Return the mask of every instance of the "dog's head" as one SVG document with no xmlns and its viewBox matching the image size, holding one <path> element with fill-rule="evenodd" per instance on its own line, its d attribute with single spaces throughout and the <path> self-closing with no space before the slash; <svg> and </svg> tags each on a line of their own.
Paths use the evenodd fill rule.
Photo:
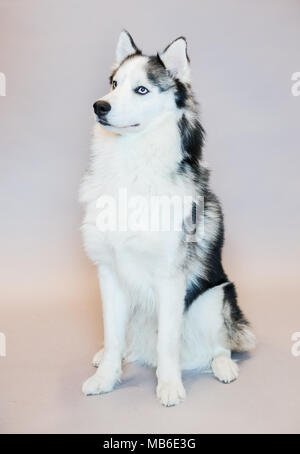
<svg viewBox="0 0 300 454">
<path fill-rule="evenodd" d="M 145 56 L 135 44 L 131 36 L 127 31 L 123 31 L 119 38 L 116 53 L 116 62 L 110 78 L 111 89 L 109 93 L 97 101 L 93 105 L 97 120 L 101 126 L 121 134 L 140 131 L 146 128 L 154 122 L 158 120 L 168 112 L 175 111 L 184 107 L 188 99 L 188 89 L 190 78 L 190 68 L 186 42 L 185 38 L 181 37 L 172 42 L 163 52 L 153 56 Z"/>
</svg>

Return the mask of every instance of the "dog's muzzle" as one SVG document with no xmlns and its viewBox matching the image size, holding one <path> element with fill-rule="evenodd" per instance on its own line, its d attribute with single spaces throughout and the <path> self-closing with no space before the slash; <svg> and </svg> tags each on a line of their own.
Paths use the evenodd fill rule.
<svg viewBox="0 0 300 454">
<path fill-rule="evenodd" d="M 105 117 L 111 109 L 111 105 L 108 102 L 104 101 L 96 101 L 93 106 L 95 114 L 100 118 L 98 119 L 104 119 Z"/>
</svg>

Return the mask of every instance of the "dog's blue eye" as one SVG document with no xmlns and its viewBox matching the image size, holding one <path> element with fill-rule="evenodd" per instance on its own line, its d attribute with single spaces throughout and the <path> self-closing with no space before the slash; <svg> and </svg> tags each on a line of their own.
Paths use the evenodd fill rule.
<svg viewBox="0 0 300 454">
<path fill-rule="evenodd" d="M 114 90 L 117 86 L 117 81 L 114 80 L 112 83 L 112 87 Z"/>
<path fill-rule="evenodd" d="M 136 88 L 135 91 L 137 93 L 143 95 L 147 94 L 149 91 L 146 87 L 142 86 L 140 86 Z"/>
</svg>

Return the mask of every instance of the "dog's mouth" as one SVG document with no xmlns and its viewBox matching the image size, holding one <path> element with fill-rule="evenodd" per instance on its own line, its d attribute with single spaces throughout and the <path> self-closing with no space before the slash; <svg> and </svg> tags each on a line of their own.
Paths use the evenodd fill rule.
<svg viewBox="0 0 300 454">
<path fill-rule="evenodd" d="M 125 126 L 118 126 L 110 124 L 107 120 L 104 119 L 97 116 L 97 120 L 101 125 L 106 126 L 107 126 L 119 129 L 135 127 L 138 127 L 140 125 L 139 123 L 131 125 Z"/>
<path fill-rule="evenodd" d="M 101 124 L 105 126 L 110 126 L 110 124 L 105 120 L 97 116 L 97 121 Z"/>
</svg>

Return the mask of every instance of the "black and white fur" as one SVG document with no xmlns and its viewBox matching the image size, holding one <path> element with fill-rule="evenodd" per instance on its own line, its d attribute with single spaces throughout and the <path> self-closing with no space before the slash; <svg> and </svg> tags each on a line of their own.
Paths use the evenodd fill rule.
<svg viewBox="0 0 300 454">
<path fill-rule="evenodd" d="M 122 361 L 140 361 L 157 368 L 157 395 L 162 404 L 167 406 L 179 403 L 185 396 L 181 375 L 181 369 L 210 369 L 220 381 L 228 383 L 238 378 L 238 366 L 231 358 L 231 351 L 248 351 L 255 346 L 255 338 L 238 305 L 234 284 L 228 280 L 221 263 L 221 255 L 224 233 L 222 209 L 217 199 L 208 186 L 209 173 L 202 160 L 204 132 L 198 120 L 197 107 L 190 85 L 190 66 L 185 39 L 181 37 L 174 41 L 160 54 L 150 57 L 143 55 L 127 32 L 123 30 L 118 41 L 115 65 L 110 79 L 112 90 L 98 102 L 104 109 L 103 114 L 98 103 L 94 104 L 96 115 L 90 167 L 81 185 L 80 197 L 85 206 L 85 215 L 82 226 L 84 245 L 87 253 L 97 266 L 102 296 L 104 325 L 104 348 L 94 356 L 93 363 L 99 368 L 83 385 L 83 392 L 87 395 L 110 392 L 121 377 Z M 180 196 L 195 194 L 204 200 L 204 210 L 197 222 L 204 227 L 204 234 L 194 241 L 186 241 L 184 231 L 163 232 L 101 231 L 96 226 L 98 198 L 104 193 L 116 197 L 120 187 L 127 189 L 129 195 Z M 136 90 L 141 85 L 150 91 L 145 95 L 139 95 Z M 190 207 L 191 217 L 197 209 L 194 202 Z"/>
</svg>

